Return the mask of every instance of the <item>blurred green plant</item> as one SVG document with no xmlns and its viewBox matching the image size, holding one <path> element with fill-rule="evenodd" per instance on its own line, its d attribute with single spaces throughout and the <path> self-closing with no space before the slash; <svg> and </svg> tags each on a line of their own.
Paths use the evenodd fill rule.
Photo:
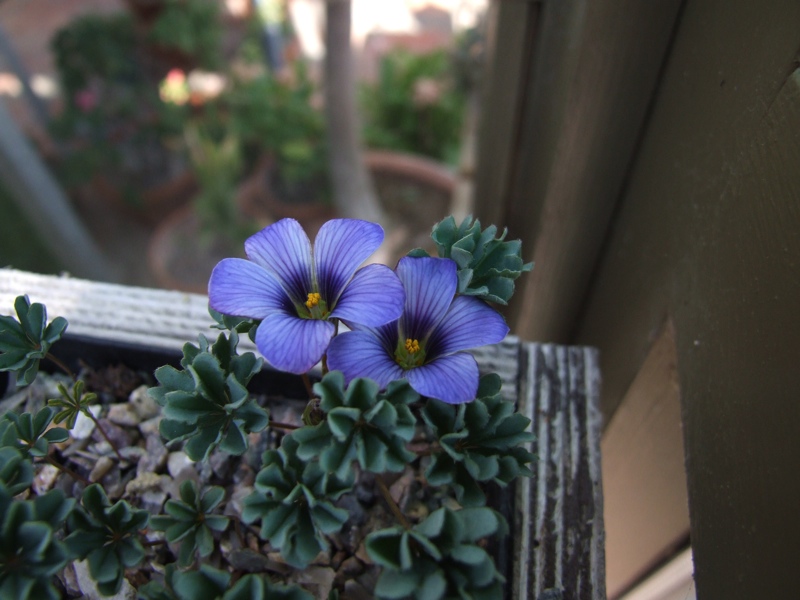
<svg viewBox="0 0 800 600">
<path fill-rule="evenodd" d="M 162 8 L 148 33 L 147 40 L 164 48 L 179 50 L 196 61 L 198 67 L 205 69 L 218 69 L 222 65 L 221 42 L 221 4 L 214 0 L 166 0 Z"/>
<path fill-rule="evenodd" d="M 148 186 L 163 180 L 172 175 L 169 168 L 183 160 L 169 148 L 168 140 L 180 132 L 182 125 L 172 109 L 159 100 L 157 84 L 148 69 L 141 41 L 132 18 L 127 12 L 109 15 L 82 15 L 58 31 L 52 39 L 51 46 L 58 72 L 63 100 L 61 111 L 50 123 L 50 130 L 59 145 L 58 177 L 69 187 L 81 185 L 100 173 L 109 178 L 124 197 L 134 203 L 139 201 L 139 194 Z"/>
<path fill-rule="evenodd" d="M 455 86 L 450 55 L 443 50 L 422 54 L 415 54 L 399 49 L 386 54 L 381 62 L 378 80 L 375 84 L 365 85 L 360 89 L 360 99 L 364 114 L 364 138 L 370 147 L 399 151 L 422 155 L 451 164 L 456 164 L 459 152 L 462 124 L 465 108 L 465 94 Z"/>
<path fill-rule="evenodd" d="M 320 109 L 314 106 L 315 88 L 302 61 L 298 61 L 290 75 L 281 77 L 265 72 L 253 78 L 235 80 L 227 100 L 231 106 L 232 128 L 241 139 L 247 154 L 267 153 L 274 161 L 272 183 L 276 195 L 288 202 L 327 201 L 330 194 L 327 173 L 327 152 L 324 116 Z"/>
<path fill-rule="evenodd" d="M 201 225 L 202 242 L 211 243 L 211 240 L 221 237 L 233 248 L 239 248 L 246 238 L 255 233 L 255 226 L 244 219 L 235 200 L 237 187 L 242 174 L 243 165 L 239 140 L 233 135 L 227 132 L 224 138 L 217 140 L 203 128 L 189 124 L 184 132 L 184 136 L 191 160 L 192 169 L 201 188 L 193 198 L 194 208 Z"/>
<path fill-rule="evenodd" d="M 60 595 L 52 582 L 53 576 L 64 567 L 72 557 L 68 544 L 58 538 L 56 534 L 73 508 L 75 500 L 66 498 L 61 490 L 52 490 L 31 500 L 19 500 L 12 497 L 14 491 L 7 488 L 4 483 L 0 483 L 0 596 L 5 599 L 16 599 L 33 598 L 45 600 L 56 600 Z"/>
</svg>

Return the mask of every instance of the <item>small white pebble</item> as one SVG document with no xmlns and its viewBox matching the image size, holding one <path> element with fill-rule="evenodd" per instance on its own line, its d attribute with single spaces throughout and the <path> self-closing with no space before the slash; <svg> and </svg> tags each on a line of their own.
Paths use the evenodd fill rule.
<svg viewBox="0 0 800 600">
<path fill-rule="evenodd" d="M 74 426 L 70 433 L 74 439 L 79 440 L 88 439 L 91 435 L 95 427 L 94 422 L 88 417 L 82 413 L 79 413 Z M 93 405 L 89 407 L 89 411 L 97 418 L 100 416 L 102 409 L 100 405 Z"/>
<path fill-rule="evenodd" d="M 96 482 L 103 478 L 110 470 L 114 466 L 114 461 L 110 458 L 106 456 L 100 456 L 97 460 L 89 476 L 89 480 L 92 482 Z"/>
<path fill-rule="evenodd" d="M 176 451 L 169 454 L 167 461 L 167 467 L 170 477 L 177 478 L 183 470 L 193 466 L 194 462 L 182 451 Z"/>
<path fill-rule="evenodd" d="M 124 403 L 117 404 L 114 404 L 109 407 L 108 420 L 115 424 L 122 426 L 132 427 L 136 426 L 140 423 L 141 419 L 132 406 Z"/>
<path fill-rule="evenodd" d="M 59 469 L 53 465 L 45 464 L 41 468 L 35 477 L 32 484 L 33 490 L 37 495 L 41 495 L 51 489 L 59 473 Z"/>
</svg>

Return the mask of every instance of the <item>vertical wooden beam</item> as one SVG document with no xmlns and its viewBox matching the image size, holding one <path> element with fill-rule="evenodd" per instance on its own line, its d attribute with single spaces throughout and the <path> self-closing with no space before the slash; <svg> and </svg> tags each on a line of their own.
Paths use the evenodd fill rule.
<svg viewBox="0 0 800 600">
<path fill-rule="evenodd" d="M 526 259 L 535 261 L 534 272 L 521 283 L 522 287 L 511 306 L 510 317 L 514 331 L 527 339 L 564 342 L 569 340 L 638 140 L 665 57 L 682 0 L 639 2 L 635 0 L 566 0 L 541 3 L 533 55 L 521 89 L 524 100 L 515 136 L 502 137 L 511 151 L 482 152 L 479 173 L 500 171 L 508 177 L 495 176 L 494 188 L 477 194 L 475 202 L 488 206 L 503 201 L 502 218 L 493 221 L 508 226 L 512 237 L 522 238 Z M 491 118 L 501 107 L 500 103 L 484 105 L 485 118 Z M 476 210 L 478 214 L 497 216 L 497 207 Z"/>
<path fill-rule="evenodd" d="M 796 468 L 800 461 L 800 374 L 796 354 L 800 344 L 800 127 L 800 72 L 796 71 L 800 34 L 800 5 L 794 0 L 775 1 L 766 6 L 743 0 L 692 0 L 685 5 L 649 123 L 583 317 L 578 340 L 601 348 L 604 383 L 604 413 L 613 414 L 666 314 L 675 324 L 685 441 L 692 544 L 698 597 L 714 599 L 790 598 L 797 595 L 800 521 L 796 515 L 800 486 Z"/>
<path fill-rule="evenodd" d="M 506 223 L 505 204 L 519 127 L 520 110 L 523 104 L 526 87 L 526 76 L 532 51 L 539 3 L 530 1 L 493 2 L 489 5 L 485 75 L 482 87 L 481 102 L 482 107 L 477 137 L 474 203 L 476 215 L 485 226 L 494 223 L 501 227 Z"/>
</svg>

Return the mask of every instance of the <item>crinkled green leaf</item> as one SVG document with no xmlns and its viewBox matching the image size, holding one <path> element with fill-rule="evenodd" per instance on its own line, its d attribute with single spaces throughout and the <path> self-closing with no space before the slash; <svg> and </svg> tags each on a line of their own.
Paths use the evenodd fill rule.
<svg viewBox="0 0 800 600">
<path fill-rule="evenodd" d="M 67 327 L 67 321 L 61 317 L 55 318 L 51 324 L 47 325 L 46 308 L 42 304 L 30 302 L 27 296 L 18 296 L 14 303 L 17 318 L 9 316 L 0 316 L 0 371 L 10 371 L 16 373 L 18 386 L 31 384 L 39 370 L 39 361 L 47 356 L 51 345 L 60 339 Z"/>
<path fill-rule="evenodd" d="M 186 344 L 183 350 L 182 371 L 166 367 L 156 372 L 160 386 L 150 389 L 150 394 L 163 406 L 167 424 L 160 427 L 162 435 L 169 441 L 186 441 L 184 449 L 193 460 L 204 460 L 217 447 L 231 454 L 242 455 L 247 448 L 247 434 L 263 430 L 268 424 L 268 413 L 251 398 L 246 388 L 247 381 L 261 368 L 262 361 L 249 352 L 241 356 L 235 354 L 239 336 L 233 331 L 228 337 L 221 333 L 212 346 L 204 336 L 199 336 L 198 345 Z M 179 426 L 174 422 L 182 422 L 193 427 Z"/>
<path fill-rule="evenodd" d="M 397 527 L 370 533 L 366 540 L 366 550 L 371 559 L 384 568 L 375 589 L 375 596 L 383 599 L 406 598 L 428 599 L 455 598 L 493 598 L 486 593 L 495 593 L 504 580 L 487 552 L 478 544 L 482 538 L 500 531 L 497 513 L 487 508 L 455 511 L 440 507 L 410 531 Z"/>
<path fill-rule="evenodd" d="M 287 562 L 298 567 L 306 566 L 327 544 L 321 533 L 337 532 L 347 519 L 347 512 L 334 506 L 332 502 L 352 486 L 352 478 L 346 482 L 323 470 L 317 461 L 307 462 L 297 456 L 299 445 L 292 434 L 285 437 L 278 451 L 267 451 L 264 455 L 264 467 L 256 477 L 254 493 L 244 500 L 242 517 L 245 522 L 261 521 L 261 536 L 281 551 Z"/>
<path fill-rule="evenodd" d="M 524 264 L 521 255 L 521 244 L 519 240 L 505 241 L 506 231 L 496 238 L 497 228 L 491 225 L 482 231 L 478 220 L 467 217 L 458 227 L 451 215 L 434 227 L 431 236 L 437 246 L 439 256 L 453 259 L 458 267 L 458 293 L 475 296 L 501 304 L 507 304 L 514 291 L 514 281 L 524 272 L 532 270 L 532 263 Z"/>
</svg>

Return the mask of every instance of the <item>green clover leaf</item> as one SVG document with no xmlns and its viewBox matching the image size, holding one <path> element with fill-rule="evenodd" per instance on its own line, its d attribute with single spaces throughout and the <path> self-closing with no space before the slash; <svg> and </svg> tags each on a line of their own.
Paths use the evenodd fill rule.
<svg viewBox="0 0 800 600">
<path fill-rule="evenodd" d="M 150 519 L 151 528 L 158 531 L 164 531 L 167 541 L 171 543 L 180 542 L 179 566 L 187 566 L 193 561 L 195 553 L 202 557 L 210 555 L 213 550 L 213 531 L 221 532 L 225 530 L 228 524 L 228 517 L 210 514 L 224 499 L 224 488 L 217 486 L 209 487 L 201 496 L 198 492 L 196 485 L 192 480 L 185 480 L 180 487 L 180 500 L 168 500 L 165 505 L 166 515 L 155 516 Z"/>
<path fill-rule="evenodd" d="M 479 506 L 485 504 L 485 495 L 478 482 L 494 481 L 503 487 L 519 476 L 533 476 L 526 464 L 535 459 L 534 455 L 520 445 L 534 440 L 533 434 L 527 431 L 530 420 L 515 411 L 513 404 L 500 398 L 500 378 L 495 373 L 481 378 L 476 401 L 470 403 L 454 406 L 435 400 L 429 400 L 422 413 L 423 418 L 436 434 L 442 451 L 434 455 L 425 476 L 431 485 L 452 485 L 455 489 L 457 498 L 464 506 Z"/>
<path fill-rule="evenodd" d="M 0 314 L 0 371 L 14 372 L 17 377 L 17 385 L 30 385 L 38 372 L 40 360 L 46 357 L 52 344 L 61 338 L 69 323 L 62 317 L 57 317 L 48 325 L 45 305 L 37 303 L 31 304 L 27 296 L 17 296 L 14 304 L 17 318 Z"/>
</svg>

